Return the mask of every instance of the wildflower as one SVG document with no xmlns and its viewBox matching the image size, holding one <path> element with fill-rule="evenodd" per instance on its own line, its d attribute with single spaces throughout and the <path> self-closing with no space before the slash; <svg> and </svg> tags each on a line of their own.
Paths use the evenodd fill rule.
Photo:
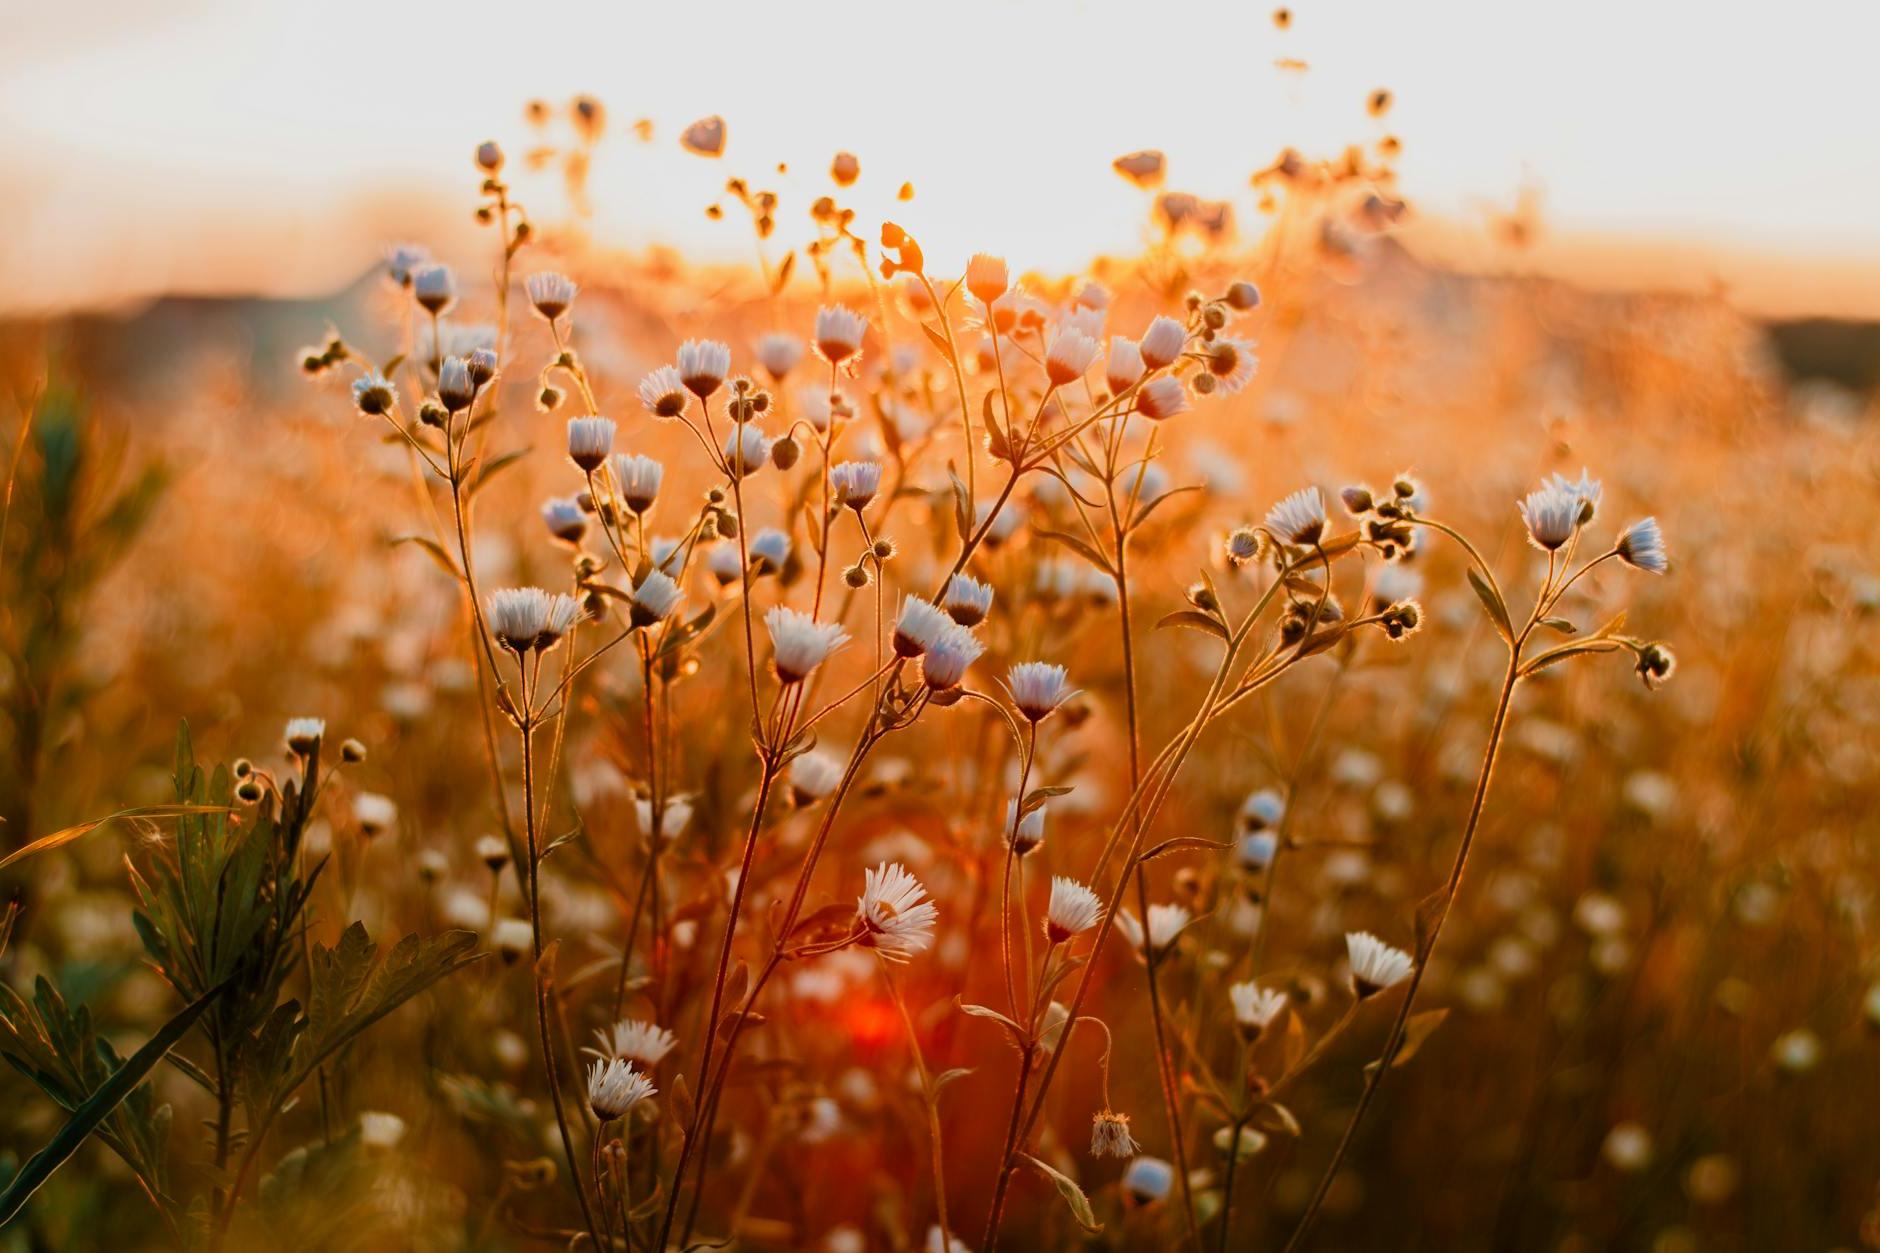
<svg viewBox="0 0 1880 1253">
<path fill-rule="evenodd" d="M 1093 1157 L 1111 1156 L 1121 1158 L 1133 1157 L 1140 1152 L 1140 1147 L 1130 1134 L 1128 1115 L 1115 1112 L 1106 1108 L 1094 1115 L 1090 1151 Z"/>
<path fill-rule="evenodd" d="M 1251 1042 L 1276 1020 L 1286 1007 L 1288 999 L 1285 993 L 1259 987 L 1250 981 L 1232 985 L 1229 990 L 1237 1027 L 1245 1040 Z"/>
<path fill-rule="evenodd" d="M 716 391 L 724 382 L 730 370 L 730 353 L 727 345 L 716 341 L 688 340 L 681 344 L 677 354 L 677 371 L 685 388 L 703 401 Z"/>
<path fill-rule="evenodd" d="M 349 738 L 341 742 L 341 758 L 343 762 L 355 764 L 365 761 L 367 755 L 365 745 L 359 740 L 355 738 Z"/>
<path fill-rule="evenodd" d="M 627 1116 L 638 1103 L 654 1095 L 656 1090 L 650 1079 L 619 1058 L 596 1062 L 590 1069 L 588 1079 L 588 1101 L 595 1115 L 602 1123 Z"/>
<path fill-rule="evenodd" d="M 1120 394 L 1139 381 L 1146 370 L 1138 341 L 1119 335 L 1110 338 L 1105 367 L 1106 384 L 1113 393 Z"/>
<path fill-rule="evenodd" d="M 1018 800 L 1008 800 L 1004 828 L 1007 843 L 1015 855 L 1022 858 L 1039 847 L 1045 840 L 1046 805 L 1037 804 L 1022 816 L 1018 814 Z"/>
<path fill-rule="evenodd" d="M 285 730 L 285 741 L 291 751 L 302 757 L 309 756 L 318 746 L 325 732 L 325 723 L 323 719 L 311 717 L 296 717 L 288 721 Z"/>
<path fill-rule="evenodd" d="M 957 573 L 949 577 L 940 605 L 956 623 L 966 627 L 976 626 L 987 617 L 995 593 L 991 586 L 963 573 Z"/>
<path fill-rule="evenodd" d="M 708 551 L 705 560 L 705 567 L 708 573 L 723 587 L 739 580 L 745 568 L 742 556 L 734 543 L 718 544 Z"/>
<path fill-rule="evenodd" d="M 550 607 L 550 595 L 539 587 L 499 589 L 491 595 L 487 608 L 489 628 L 500 644 L 518 654 L 532 649 L 547 630 Z"/>
<path fill-rule="evenodd" d="M 1263 533 L 1252 526 L 1240 526 L 1229 534 L 1224 543 L 1224 556 L 1230 565 L 1237 567 L 1253 562 L 1260 558 L 1266 546 Z"/>
<path fill-rule="evenodd" d="M 1244 341 L 1227 337 L 1218 337 L 1207 348 L 1207 368 L 1216 382 L 1216 389 L 1220 394 L 1231 395 L 1241 390 L 1252 377 L 1257 367 L 1257 359 L 1250 344 Z"/>
<path fill-rule="evenodd" d="M 556 272 L 541 272 L 530 275 L 525 281 L 525 290 L 537 313 L 552 324 L 570 308 L 577 292 L 576 284 L 564 275 Z"/>
<path fill-rule="evenodd" d="M 389 830 L 397 820 L 397 805 L 391 798 L 375 792 L 360 792 L 354 797 L 353 816 L 363 835 L 372 838 Z"/>
<path fill-rule="evenodd" d="M 1249 311 L 1259 306 L 1262 298 L 1258 288 L 1251 282 L 1240 280 L 1231 284 L 1224 298 L 1225 302 L 1233 309 L 1243 312 Z"/>
<path fill-rule="evenodd" d="M 508 864 L 510 852 L 507 842 L 495 835 L 484 835 L 475 842 L 473 850 L 478 859 L 483 862 L 492 873 L 499 873 Z"/>
<path fill-rule="evenodd" d="M 766 528 L 753 535 L 747 544 L 747 550 L 754 572 L 758 574 L 779 572 L 788 559 L 792 547 L 790 538 L 786 533 L 775 528 Z"/>
<path fill-rule="evenodd" d="M 844 770 L 843 764 L 829 754 L 812 751 L 792 759 L 789 769 L 789 779 L 793 797 L 800 808 L 830 795 L 839 784 Z"/>
<path fill-rule="evenodd" d="M 847 399 L 840 394 L 818 386 L 800 389 L 797 395 L 799 412 L 817 433 L 827 433 L 834 418 L 852 416 Z"/>
<path fill-rule="evenodd" d="M 1401 641 L 1417 631 L 1421 626 L 1422 609 L 1416 600 L 1407 599 L 1390 604 L 1379 615 L 1377 623 L 1391 641 Z"/>
<path fill-rule="evenodd" d="M 480 346 L 473 349 L 465 359 L 473 385 L 479 388 L 487 385 L 496 377 L 498 370 L 498 358 L 493 347 Z"/>
<path fill-rule="evenodd" d="M 802 341 L 796 337 L 785 333 L 773 332 L 761 337 L 755 347 L 755 355 L 759 363 L 775 382 L 780 383 L 800 363 L 805 351 Z"/>
<path fill-rule="evenodd" d="M 936 692 L 949 691 L 959 686 L 966 670 L 984 651 L 984 645 L 965 627 L 951 622 L 927 650 L 922 659 L 923 680 L 929 689 Z"/>
<path fill-rule="evenodd" d="M 1272 862 L 1278 850 L 1277 837 L 1271 833 L 1262 831 L 1243 835 L 1236 841 L 1236 857 L 1242 868 L 1250 873 L 1263 872 Z"/>
<path fill-rule="evenodd" d="M 1134 914 L 1126 910 L 1117 916 L 1116 921 L 1135 951 L 1142 954 L 1146 938 L 1150 960 L 1158 959 L 1170 948 L 1189 923 L 1191 916 L 1187 908 L 1178 904 L 1164 904 L 1149 906 L 1147 934 Z"/>
<path fill-rule="evenodd" d="M 1152 1203 L 1161 1200 L 1167 1196 L 1173 1183 L 1173 1167 L 1165 1160 L 1147 1156 L 1137 1156 L 1126 1168 L 1121 1181 L 1124 1191 L 1140 1203 Z"/>
<path fill-rule="evenodd" d="M 1660 528 L 1654 517 L 1648 517 L 1627 527 L 1614 547 L 1623 562 L 1646 572 L 1663 575 L 1668 568 L 1668 556 L 1665 549 Z"/>
<path fill-rule="evenodd" d="M 1072 693 L 1067 687 L 1067 671 L 1063 666 L 1039 662 L 1028 662 L 1012 666 L 1008 678 L 1008 688 L 1019 711 L 1032 723 L 1040 722 L 1058 708 Z"/>
<path fill-rule="evenodd" d="M 1048 345 L 1045 364 L 1047 376 L 1054 386 L 1066 386 L 1081 378 L 1094 362 L 1101 349 L 1097 340 L 1074 329 L 1066 327 L 1058 330 Z"/>
<path fill-rule="evenodd" d="M 1386 944 L 1368 931 L 1346 934 L 1347 951 L 1353 989 L 1359 999 L 1364 999 L 1391 987 L 1408 977 L 1415 963 L 1409 954 Z"/>
<path fill-rule="evenodd" d="M 591 474 L 605 463 L 612 451 L 616 428 L 614 421 L 603 417 L 591 416 L 572 419 L 567 423 L 567 445 L 569 458 L 585 473 Z"/>
<path fill-rule="evenodd" d="M 684 832 L 694 812 L 691 798 L 681 795 L 665 797 L 656 814 L 653 799 L 645 796 L 635 798 L 635 816 L 641 835 L 649 839 L 653 838 L 656 817 L 659 836 L 662 840 L 672 840 Z"/>
<path fill-rule="evenodd" d="M 657 419 L 672 419 L 683 413 L 686 405 L 686 385 L 677 368 L 671 365 L 662 365 L 641 379 L 638 390 L 643 407 Z"/>
<path fill-rule="evenodd" d="M 1057 876 L 1053 878 L 1045 924 L 1045 933 L 1051 944 L 1063 943 L 1096 925 L 1101 919 L 1103 910 L 1098 896 L 1086 886 L 1068 877 Z"/>
<path fill-rule="evenodd" d="M 437 397 L 449 413 L 462 412 L 474 402 L 477 388 L 471 377 L 467 360 L 459 355 L 444 358 L 440 367 L 437 388 Z"/>
<path fill-rule="evenodd" d="M 1318 487 L 1306 487 L 1293 493 L 1274 506 L 1267 516 L 1265 522 L 1267 529 L 1282 542 L 1293 545 L 1303 546 L 1316 544 L 1323 535 L 1327 520 L 1324 503 Z"/>
<path fill-rule="evenodd" d="M 946 629 L 954 625 L 950 617 L 925 599 L 915 596 L 907 596 L 903 601 L 893 634 L 893 647 L 897 656 L 907 658 L 919 657 L 934 643 Z"/>
<path fill-rule="evenodd" d="M 678 1043 L 676 1036 L 669 1030 L 653 1022 L 635 1019 L 624 1019 L 609 1029 L 600 1029 L 595 1033 L 601 1044 L 599 1054 L 604 1059 L 636 1063 L 649 1070 L 657 1065 Z"/>
<path fill-rule="evenodd" d="M 353 381 L 352 392 L 355 404 L 361 413 L 370 416 L 380 416 L 390 413 L 396 405 L 396 392 L 392 383 L 376 370 Z"/>
<path fill-rule="evenodd" d="M 1602 1154 L 1615 1169 L 1629 1173 L 1641 1171 L 1650 1164 L 1653 1154 L 1652 1138 L 1646 1128 L 1636 1122 L 1628 1121 L 1613 1125 L 1602 1145 Z"/>
<path fill-rule="evenodd" d="M 412 272 L 412 290 L 417 303 L 433 315 L 441 314 L 453 303 L 455 294 L 451 271 L 443 265 L 429 265 Z"/>
<path fill-rule="evenodd" d="M 1181 322 L 1166 316 L 1158 316 L 1152 321 L 1139 342 L 1139 352 L 1146 367 L 1151 370 L 1163 369 L 1178 360 L 1187 340 L 1187 331 Z"/>
<path fill-rule="evenodd" d="M 981 253 L 972 255 L 968 263 L 965 280 L 968 291 L 988 307 L 1005 295 L 1009 286 L 1009 276 L 1007 264 L 1003 258 Z"/>
<path fill-rule="evenodd" d="M 771 442 L 754 424 L 739 424 L 727 435 L 723 450 L 723 455 L 730 477 L 735 480 L 741 480 L 762 467 L 769 457 Z"/>
<path fill-rule="evenodd" d="M 884 863 L 866 872 L 864 891 L 858 902 L 857 920 L 864 932 L 862 943 L 875 948 L 885 959 L 902 962 L 931 945 L 938 909 L 926 896 L 925 888 L 900 864 Z"/>
<path fill-rule="evenodd" d="M 922 1253 L 972 1253 L 971 1248 L 965 1241 L 944 1231 L 936 1224 L 932 1224 L 929 1228 L 922 1246 Z"/>
<path fill-rule="evenodd" d="M 1530 542 L 1542 551 L 1553 552 L 1565 545 L 1579 525 L 1580 499 L 1576 493 L 1565 487 L 1549 484 L 1529 494 L 1517 505 L 1527 527 Z"/>
<path fill-rule="evenodd" d="M 810 616 L 782 606 L 775 606 L 766 613 L 765 622 L 773 641 L 775 665 L 780 682 L 786 685 L 800 682 L 833 652 L 848 642 L 849 636 L 839 623 L 820 623 Z"/>
<path fill-rule="evenodd" d="M 429 262 L 429 252 L 421 246 L 409 244 L 392 245 L 387 249 L 385 259 L 387 277 L 393 284 L 402 288 L 411 286 L 414 280 L 415 271 Z"/>
<path fill-rule="evenodd" d="M 1161 421 L 1187 412 L 1191 406 L 1187 390 L 1180 380 L 1172 376 L 1163 376 L 1151 380 L 1140 387 L 1135 396 L 1136 410 L 1151 420 Z"/>
<path fill-rule="evenodd" d="M 648 572 L 632 591 L 629 602 L 629 620 L 634 627 L 648 627 L 665 619 L 673 612 L 683 595 L 677 583 L 661 570 L 655 569 Z"/>
<path fill-rule="evenodd" d="M 513 964 L 532 949 L 533 933 L 531 925 L 527 919 L 511 917 L 497 921 L 492 931 L 491 942 L 504 964 Z"/>
<path fill-rule="evenodd" d="M 1581 526 L 1593 521 L 1603 490 L 1602 484 L 1591 477 L 1589 472 L 1583 467 L 1580 478 L 1576 481 L 1557 473 L 1550 476 L 1547 485 L 1574 495 L 1580 503 L 1578 521 Z"/>
<path fill-rule="evenodd" d="M 549 600 L 547 619 L 543 631 L 537 638 L 536 646 L 539 651 L 551 650 L 573 626 L 583 613 L 580 601 L 567 594 L 554 594 Z"/>
<path fill-rule="evenodd" d="M 615 454 L 612 459 L 612 468 L 616 487 L 629 510 L 636 514 L 645 514 L 655 503 L 663 482 L 663 463 L 643 455 Z"/>
<path fill-rule="evenodd" d="M 882 467 L 877 461 L 841 461 L 830 469 L 830 483 L 837 503 L 860 512 L 872 502 L 878 490 L 882 474 Z"/>
<path fill-rule="evenodd" d="M 816 320 L 815 345 L 817 354 L 832 365 L 839 365 L 858 353 L 868 324 L 867 319 L 844 306 L 838 305 L 820 307 Z"/>
<path fill-rule="evenodd" d="M 406 1130 L 404 1119 L 393 1113 L 378 1111 L 361 1111 L 359 1118 L 360 1144 L 367 1149 L 388 1150 L 395 1147 L 402 1138 Z"/>
<path fill-rule="evenodd" d="M 1821 1059 L 1822 1047 L 1820 1039 L 1814 1032 L 1806 1028 L 1798 1028 L 1779 1037 L 1771 1047 L 1771 1056 L 1774 1063 L 1779 1069 L 1791 1074 L 1804 1073 L 1815 1068 Z"/>
</svg>

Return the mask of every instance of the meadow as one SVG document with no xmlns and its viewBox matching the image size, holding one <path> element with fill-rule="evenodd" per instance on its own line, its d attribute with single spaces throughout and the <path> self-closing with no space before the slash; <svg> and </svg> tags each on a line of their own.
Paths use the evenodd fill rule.
<svg viewBox="0 0 1880 1253">
<path fill-rule="evenodd" d="M 942 272 L 907 222 L 863 221 L 843 204 L 858 158 L 835 155 L 821 200 L 790 204 L 737 177 L 711 211 L 753 239 L 748 266 L 597 248 L 579 220 L 534 220 L 529 180 L 575 179 L 602 122 L 595 102 L 572 105 L 573 147 L 467 152 L 463 191 L 485 246 L 460 257 L 397 241 L 361 285 L 327 303 L 168 304 L 136 318 L 15 321 L 0 331 L 6 496 L 0 531 L 0 1056 L 0 1249 L 621 1249 L 1880 1249 L 1880 869 L 1873 402 L 1787 380 L 1757 322 L 1717 295 L 1594 292 L 1518 272 L 1459 274 L 1404 246 L 1389 142 L 1322 157 L 1286 152 L 1256 176 L 1262 227 L 1164 186 L 1156 153 L 1119 158 L 1118 174 L 1155 193 L 1142 252 L 1056 275 L 988 254 Z M 683 137 L 706 160 L 724 144 L 708 119 Z"/>
</svg>

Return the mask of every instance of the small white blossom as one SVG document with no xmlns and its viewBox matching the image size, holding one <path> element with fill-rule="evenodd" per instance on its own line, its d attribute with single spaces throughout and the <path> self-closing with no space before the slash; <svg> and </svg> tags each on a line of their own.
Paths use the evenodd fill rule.
<svg viewBox="0 0 1880 1253">
<path fill-rule="evenodd" d="M 1653 574 L 1664 574 L 1668 568 L 1668 558 L 1659 525 L 1654 517 L 1648 517 L 1627 528 L 1616 544 L 1616 550 L 1623 561 L 1636 568 Z"/>
<path fill-rule="evenodd" d="M 298 755 L 305 756 L 310 754 L 324 736 L 326 724 L 323 719 L 311 717 L 297 717 L 287 721 L 284 737 L 289 748 Z"/>
<path fill-rule="evenodd" d="M 764 466 L 770 454 L 772 443 L 754 423 L 736 424 L 727 437 L 722 451 L 727 470 L 731 478 L 741 480 Z"/>
<path fill-rule="evenodd" d="M 683 592 L 675 581 L 660 569 L 653 569 L 633 588 L 630 598 L 630 621 L 634 626 L 645 627 L 661 621 L 670 615 L 683 597 Z"/>
<path fill-rule="evenodd" d="M 774 646 L 774 662 L 780 681 L 787 685 L 801 681 L 833 652 L 848 642 L 848 634 L 839 623 L 820 623 L 808 615 L 782 606 L 775 606 L 766 613 L 765 621 Z"/>
<path fill-rule="evenodd" d="M 1565 545 L 1578 527 L 1581 504 L 1579 496 L 1570 488 L 1549 484 L 1530 493 L 1517 504 L 1532 544 L 1543 551 L 1553 552 Z"/>
<path fill-rule="evenodd" d="M 785 333 L 769 333 L 762 337 L 755 346 L 755 355 L 762 368 L 771 375 L 773 380 L 780 383 L 802 360 L 805 350 L 802 341 L 796 337 Z"/>
<path fill-rule="evenodd" d="M 894 629 L 892 643 L 897 656 L 911 658 L 920 656 L 939 639 L 943 632 L 955 625 L 950 616 L 923 598 L 911 595 L 904 598 Z"/>
<path fill-rule="evenodd" d="M 686 389 L 703 400 L 713 394 L 724 382 L 730 371 L 730 349 L 725 343 L 714 341 L 686 340 L 679 348 L 677 354 L 677 371 Z"/>
<path fill-rule="evenodd" d="M 949 578 L 940 606 L 960 625 L 968 627 L 976 626 L 987 617 L 994 598 L 994 591 L 991 586 L 963 573 L 956 573 Z"/>
<path fill-rule="evenodd" d="M 865 317 L 841 305 L 821 307 L 817 315 L 815 331 L 815 345 L 818 355 L 833 365 L 839 365 L 858 354 L 868 323 Z"/>
<path fill-rule="evenodd" d="M 989 306 L 1004 296 L 1009 287 L 1009 276 L 1007 264 L 1003 258 L 979 252 L 971 257 L 966 270 L 965 281 L 969 293 L 985 305 Z"/>
<path fill-rule="evenodd" d="M 864 892 L 858 900 L 858 920 L 864 931 L 863 943 L 873 947 L 890 961 L 904 961 L 927 948 L 932 943 L 938 910 L 916 878 L 899 864 L 883 863 L 865 874 Z"/>
<path fill-rule="evenodd" d="M 629 510 L 636 514 L 643 514 L 655 503 L 663 483 L 663 463 L 644 455 L 615 454 L 612 460 L 612 470 L 616 489 Z"/>
<path fill-rule="evenodd" d="M 830 470 L 830 484 L 836 503 L 859 512 L 872 502 L 879 489 L 882 473 L 881 463 L 870 460 L 837 462 Z"/>
<path fill-rule="evenodd" d="M 1323 497 L 1317 487 L 1307 487 L 1294 492 L 1275 505 L 1265 519 L 1267 530 L 1283 543 L 1303 546 L 1317 543 L 1324 534 L 1327 518 Z"/>
<path fill-rule="evenodd" d="M 1120 394 L 1141 379 L 1145 371 L 1145 365 L 1138 343 L 1134 340 L 1120 335 L 1111 337 L 1106 362 L 1106 383 L 1112 392 Z"/>
<path fill-rule="evenodd" d="M 1009 672 L 1008 688 L 1019 711 L 1030 721 L 1036 723 L 1049 716 L 1073 693 L 1067 686 L 1067 672 L 1063 666 L 1039 662 L 1027 662 L 1013 666 Z"/>
<path fill-rule="evenodd" d="M 1181 322 L 1166 316 L 1158 316 L 1151 323 L 1139 341 L 1138 350 L 1144 363 L 1150 370 L 1158 370 L 1169 366 L 1179 358 L 1187 340 L 1187 331 Z"/>
<path fill-rule="evenodd" d="M 752 535 L 747 545 L 747 552 L 756 573 L 773 573 L 781 570 L 788 560 L 792 546 L 790 536 L 777 528 L 765 528 Z"/>
<path fill-rule="evenodd" d="M 1236 1023 L 1243 1035 L 1250 1039 L 1255 1038 L 1274 1022 L 1287 1005 L 1288 999 L 1285 993 L 1259 987 L 1250 981 L 1232 985 L 1229 990 Z"/>
<path fill-rule="evenodd" d="M 577 467 L 590 474 L 602 466 L 612 452 L 617 425 L 606 417 L 591 416 L 572 419 L 567 424 L 567 453 Z"/>
<path fill-rule="evenodd" d="M 1161 421 L 1186 413 L 1191 407 L 1189 394 L 1181 380 L 1172 376 L 1163 376 L 1150 380 L 1135 393 L 1135 404 L 1138 411 L 1151 420 Z"/>
<path fill-rule="evenodd" d="M 1052 883 L 1045 925 L 1045 934 L 1052 943 L 1062 943 L 1096 925 L 1102 917 L 1102 905 L 1097 895 L 1086 886 L 1067 877 L 1055 876 Z"/>
<path fill-rule="evenodd" d="M 1147 1156 L 1137 1156 L 1126 1168 L 1121 1181 L 1124 1191 L 1141 1203 L 1150 1203 L 1162 1200 L 1168 1195 L 1174 1181 L 1173 1167 L 1166 1160 Z"/>
<path fill-rule="evenodd" d="M 537 313 L 552 323 L 571 308 L 578 289 L 575 283 L 566 276 L 556 272 L 541 272 L 530 275 L 525 281 L 525 290 Z"/>
<path fill-rule="evenodd" d="M 610 1029 L 596 1030 L 600 1048 L 595 1050 L 603 1060 L 619 1060 L 633 1063 L 650 1070 L 675 1048 L 678 1042 L 676 1036 L 669 1030 L 653 1022 L 636 1019 L 626 1019 L 617 1023 Z"/>
<path fill-rule="evenodd" d="M 789 768 L 789 779 L 793 794 L 799 805 L 805 805 L 829 796 L 839 784 L 844 771 L 843 764 L 831 755 L 814 750 L 792 759 Z"/>
<path fill-rule="evenodd" d="M 1047 375 L 1053 385 L 1060 387 L 1067 386 L 1081 378 L 1094 362 L 1100 351 L 1100 345 L 1097 340 L 1072 328 L 1065 327 L 1058 330 L 1047 346 L 1045 366 Z"/>
<path fill-rule="evenodd" d="M 687 403 L 685 383 L 677 368 L 671 365 L 662 365 L 644 377 L 639 384 L 638 393 L 643 407 L 657 419 L 672 419 L 683 413 Z"/>
<path fill-rule="evenodd" d="M 1414 968 L 1414 961 L 1410 955 L 1385 943 L 1369 932 L 1358 932 L 1345 935 L 1354 992 L 1361 1000 L 1391 987 L 1407 978 Z"/>
<path fill-rule="evenodd" d="M 1161 957 L 1167 951 L 1190 922 L 1191 914 L 1187 908 L 1178 904 L 1162 904 L 1149 906 L 1147 940 L 1151 958 Z M 1143 926 L 1133 913 L 1126 910 L 1116 915 L 1116 923 L 1137 953 L 1142 954 L 1145 938 Z"/>
<path fill-rule="evenodd" d="M 984 651 L 984 645 L 966 628 L 956 623 L 949 623 L 922 657 L 923 680 L 932 691 L 948 691 L 959 686 L 966 670 Z"/>
<path fill-rule="evenodd" d="M 595 1116 L 603 1122 L 626 1117 L 639 1102 L 654 1096 L 656 1090 L 650 1079 L 619 1058 L 595 1061 L 588 1074 L 588 1099 Z"/>
<path fill-rule="evenodd" d="M 693 814 L 693 801 L 683 794 L 665 797 L 658 816 L 661 840 L 670 840 L 678 837 L 687 827 Z M 652 838 L 655 819 L 652 797 L 638 796 L 634 801 L 637 824 L 642 836 Z"/>
</svg>

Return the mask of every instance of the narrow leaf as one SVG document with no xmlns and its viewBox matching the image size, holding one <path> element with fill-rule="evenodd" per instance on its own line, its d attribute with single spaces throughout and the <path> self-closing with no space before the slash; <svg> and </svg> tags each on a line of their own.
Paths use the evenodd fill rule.
<svg viewBox="0 0 1880 1253">
<path fill-rule="evenodd" d="M 1037 1158 L 1027 1154 L 1020 1154 L 1027 1162 L 1051 1179 L 1065 1200 L 1077 1222 L 1088 1232 L 1094 1233 L 1102 1231 L 1102 1224 L 1097 1221 L 1090 1201 L 1076 1181 Z"/>
</svg>

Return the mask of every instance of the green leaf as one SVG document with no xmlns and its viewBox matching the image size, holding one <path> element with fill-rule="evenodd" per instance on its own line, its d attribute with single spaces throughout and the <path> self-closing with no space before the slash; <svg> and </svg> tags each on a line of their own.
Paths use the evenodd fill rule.
<svg viewBox="0 0 1880 1253">
<path fill-rule="evenodd" d="M 99 1124 L 142 1082 L 149 1072 L 190 1029 L 224 988 L 220 985 L 197 999 L 174 1017 L 82 1103 L 51 1141 L 23 1165 L 0 1196 L 0 1227 L 13 1219 L 33 1194 L 72 1155 Z"/>
<path fill-rule="evenodd" d="M 101 818 L 76 824 L 42 837 L 0 859 L 0 870 L 4 870 L 15 863 L 33 855 L 71 843 L 94 830 L 120 818 L 160 818 L 202 813 L 218 813 L 227 812 L 223 807 L 211 805 L 166 805 L 160 804 L 122 809 Z"/>
<path fill-rule="evenodd" d="M 1037 1158 L 1028 1154 L 1019 1154 L 1024 1160 L 1051 1179 L 1065 1200 L 1077 1222 L 1086 1232 L 1097 1233 L 1103 1229 L 1102 1224 L 1097 1221 L 1090 1201 L 1076 1181 Z"/>
<path fill-rule="evenodd" d="M 1482 603 L 1505 640 L 1512 643 L 1514 639 L 1514 632 L 1508 611 L 1502 596 L 1472 567 L 1467 573 L 1468 581 Z"/>
</svg>

